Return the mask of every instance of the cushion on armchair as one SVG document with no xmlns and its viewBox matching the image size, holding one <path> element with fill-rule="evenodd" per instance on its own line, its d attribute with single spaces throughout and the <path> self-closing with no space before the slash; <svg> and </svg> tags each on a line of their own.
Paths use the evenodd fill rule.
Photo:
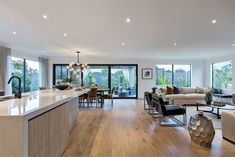
<svg viewBox="0 0 235 157">
<path fill-rule="evenodd" d="M 173 105 L 165 105 L 166 111 L 165 112 L 165 116 L 176 115 L 181 115 L 186 113 L 186 110 L 182 107 L 181 106 L 172 104 Z"/>
</svg>

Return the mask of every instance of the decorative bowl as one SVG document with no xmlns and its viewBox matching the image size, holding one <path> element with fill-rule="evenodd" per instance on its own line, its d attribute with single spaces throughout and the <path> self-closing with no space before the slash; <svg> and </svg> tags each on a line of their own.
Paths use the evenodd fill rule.
<svg viewBox="0 0 235 157">
<path fill-rule="evenodd" d="M 60 90 L 64 90 L 70 86 L 71 85 L 65 84 L 57 84 L 59 85 L 55 85 L 55 88 Z"/>
</svg>

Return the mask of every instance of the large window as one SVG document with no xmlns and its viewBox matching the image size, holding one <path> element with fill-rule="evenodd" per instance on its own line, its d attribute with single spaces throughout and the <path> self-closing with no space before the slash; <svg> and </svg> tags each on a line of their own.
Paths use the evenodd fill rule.
<svg viewBox="0 0 235 157">
<path fill-rule="evenodd" d="M 24 92 L 34 91 L 39 89 L 39 62 L 22 59 L 14 57 L 11 57 L 11 76 L 16 76 L 20 77 L 22 82 L 21 86 L 21 90 Z M 17 89 L 18 92 L 18 81 L 14 79 L 12 83 L 12 90 L 13 94 Z"/>
<path fill-rule="evenodd" d="M 110 65 L 112 64 L 104 65 L 94 65 L 90 64 L 89 66 L 88 64 L 88 69 L 84 71 L 83 76 L 83 85 L 86 86 L 96 85 L 105 87 L 110 89 L 115 88 L 114 97 L 119 98 L 137 98 L 137 72 L 138 70 L 137 65 Z"/>
<path fill-rule="evenodd" d="M 212 86 L 215 88 L 228 89 L 232 89 L 232 62 L 230 61 L 225 61 L 227 62 L 213 63 L 212 66 Z"/>
<path fill-rule="evenodd" d="M 136 97 L 136 93 L 137 87 L 136 89 L 137 83 L 136 85 L 137 80 L 136 73 L 137 75 L 137 70 L 136 66 L 130 66 L 132 65 L 126 66 L 122 66 L 114 65 L 116 66 L 111 66 L 111 86 L 112 88 L 115 87 L 115 90 L 114 97 Z"/>
<path fill-rule="evenodd" d="M 88 66 L 88 68 L 84 71 L 83 76 L 83 85 L 86 86 L 96 85 L 101 86 L 108 88 L 108 66 Z"/>
<path fill-rule="evenodd" d="M 67 68 L 68 64 L 54 64 L 53 67 L 53 85 L 63 82 L 66 78 L 70 77 L 70 74 Z"/>
<path fill-rule="evenodd" d="M 174 72 L 174 76 L 173 81 L 174 79 L 174 85 L 178 87 L 190 87 L 191 85 L 191 66 L 189 65 L 173 65 Z"/>
<path fill-rule="evenodd" d="M 172 85 L 173 80 L 172 82 L 173 75 L 172 66 L 173 65 L 157 65 L 156 70 L 157 77 L 156 82 L 156 84 L 162 87 L 169 86 L 167 85 Z"/>
<path fill-rule="evenodd" d="M 127 64 L 129 65 L 123 64 L 89 64 L 87 69 L 82 73 L 82 79 L 79 85 L 83 85 L 84 87 L 95 86 L 93 85 L 102 86 L 109 89 L 115 88 L 114 97 L 119 98 L 137 98 L 138 96 L 138 91 L 137 87 L 138 83 L 137 84 L 138 78 L 138 65 L 134 64 Z M 69 65 L 67 64 L 54 64 L 53 67 L 53 83 L 55 84 L 59 82 L 64 80 L 65 78 L 70 77 L 70 72 L 65 68 Z"/>
<path fill-rule="evenodd" d="M 169 64 L 171 65 L 157 65 L 156 68 L 156 85 L 160 86 L 161 87 L 171 86 L 173 85 L 179 87 L 187 87 L 191 86 L 191 65 L 175 65 Z"/>
</svg>

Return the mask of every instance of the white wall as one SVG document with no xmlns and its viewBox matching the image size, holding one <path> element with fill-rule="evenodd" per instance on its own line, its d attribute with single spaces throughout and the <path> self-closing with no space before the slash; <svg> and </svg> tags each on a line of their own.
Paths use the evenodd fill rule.
<svg viewBox="0 0 235 157">
<path fill-rule="evenodd" d="M 192 60 L 144 60 L 128 59 L 122 58 L 124 59 L 116 59 L 106 58 L 104 59 L 100 58 L 96 58 L 90 57 L 92 58 L 87 58 L 81 57 L 81 62 L 91 64 L 138 64 L 138 96 L 139 98 L 143 98 L 143 93 L 146 91 L 151 91 L 152 86 L 153 87 L 157 85 L 155 85 L 156 74 L 155 65 L 160 64 L 191 64 L 192 66 L 192 86 L 204 86 L 205 84 L 204 73 L 205 75 L 205 66 L 204 61 Z M 75 62 L 76 58 L 59 58 L 52 57 L 54 58 L 49 58 L 49 79 L 50 87 L 52 87 L 53 64 L 68 64 L 71 62 Z M 141 78 L 141 74 L 142 68 L 153 68 L 153 79 L 151 80 L 144 80 Z"/>
<path fill-rule="evenodd" d="M 233 71 L 232 78 L 232 90 L 226 90 L 226 93 L 231 93 L 229 94 L 235 93 L 235 55 L 228 55 L 230 56 L 225 56 L 217 58 L 213 58 L 206 61 L 205 64 L 205 84 L 207 87 L 211 87 L 211 73 L 210 75 L 211 71 L 210 65 L 213 63 L 228 61 L 232 61 L 232 73 Z"/>
</svg>

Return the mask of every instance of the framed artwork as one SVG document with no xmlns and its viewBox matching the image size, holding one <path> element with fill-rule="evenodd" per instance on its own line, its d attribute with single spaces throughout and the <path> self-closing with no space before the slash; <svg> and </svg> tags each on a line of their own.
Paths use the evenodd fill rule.
<svg viewBox="0 0 235 157">
<path fill-rule="evenodd" d="M 142 68 L 142 79 L 152 79 L 153 77 L 153 72 L 152 68 Z"/>
</svg>

